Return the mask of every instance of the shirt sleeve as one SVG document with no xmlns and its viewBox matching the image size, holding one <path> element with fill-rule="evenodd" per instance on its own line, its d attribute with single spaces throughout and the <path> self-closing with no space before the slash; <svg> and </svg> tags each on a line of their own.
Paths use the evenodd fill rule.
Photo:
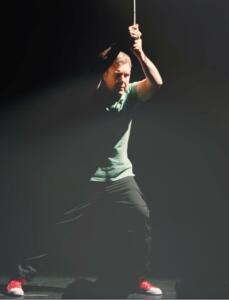
<svg viewBox="0 0 229 300">
<path fill-rule="evenodd" d="M 136 107 L 136 105 L 140 103 L 139 98 L 137 94 L 136 88 L 137 82 L 132 82 L 134 83 L 130 83 L 128 89 L 126 93 L 125 106 L 125 110 L 131 110 Z"/>
</svg>

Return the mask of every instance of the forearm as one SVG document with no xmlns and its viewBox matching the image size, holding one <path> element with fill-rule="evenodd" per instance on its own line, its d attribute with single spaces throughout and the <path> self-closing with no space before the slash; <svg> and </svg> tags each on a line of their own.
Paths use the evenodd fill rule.
<svg viewBox="0 0 229 300">
<path fill-rule="evenodd" d="M 145 54 L 143 50 L 136 54 L 136 56 L 140 64 L 145 75 L 148 80 L 152 85 L 161 86 L 163 83 L 163 81 L 160 74 L 158 70 L 154 64 Z"/>
<path fill-rule="evenodd" d="M 144 102 L 149 100 L 158 86 L 159 88 L 163 83 L 161 76 L 158 70 L 154 64 L 145 54 L 142 47 L 141 31 L 140 33 L 138 23 L 134 25 L 129 27 L 130 37 L 131 37 L 133 42 L 131 50 L 137 58 L 140 64 L 145 75 L 145 79 L 142 80 L 138 82 L 136 86 L 136 90 L 140 100 L 144 101 Z"/>
</svg>

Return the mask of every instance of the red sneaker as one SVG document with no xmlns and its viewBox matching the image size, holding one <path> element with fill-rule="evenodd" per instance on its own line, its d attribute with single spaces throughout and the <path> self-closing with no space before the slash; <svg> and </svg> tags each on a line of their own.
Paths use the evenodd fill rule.
<svg viewBox="0 0 229 300">
<path fill-rule="evenodd" d="M 24 279 L 14 279 L 10 280 L 7 284 L 6 289 L 6 294 L 13 296 L 24 296 L 23 286 L 26 282 L 26 280 Z"/>
<path fill-rule="evenodd" d="M 145 279 L 141 279 L 139 283 L 139 289 L 145 291 L 143 292 L 148 293 L 152 295 L 162 295 L 162 290 L 156 286 L 151 282 Z"/>
</svg>

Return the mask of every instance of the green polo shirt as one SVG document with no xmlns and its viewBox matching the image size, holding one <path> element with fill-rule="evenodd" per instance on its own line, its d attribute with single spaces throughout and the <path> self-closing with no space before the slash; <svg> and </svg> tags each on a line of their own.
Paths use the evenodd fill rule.
<svg viewBox="0 0 229 300">
<path fill-rule="evenodd" d="M 134 176 L 132 164 L 128 156 L 128 145 L 131 129 L 132 123 L 132 119 L 131 114 L 132 110 L 139 101 L 137 97 L 136 90 L 136 82 L 129 84 L 127 91 L 122 95 L 118 101 L 114 102 L 110 105 L 105 107 L 105 112 L 107 116 L 116 117 L 121 118 L 118 124 L 119 126 L 114 125 L 111 131 L 114 137 L 114 143 L 110 152 L 107 157 L 103 161 L 103 165 L 98 165 L 93 175 L 90 179 L 90 181 L 101 182 L 111 181 L 115 181 L 128 176 Z"/>
</svg>

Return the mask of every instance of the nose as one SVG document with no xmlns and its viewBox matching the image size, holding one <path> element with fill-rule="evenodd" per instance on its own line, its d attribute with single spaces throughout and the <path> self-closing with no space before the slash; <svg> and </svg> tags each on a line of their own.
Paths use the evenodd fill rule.
<svg viewBox="0 0 229 300">
<path fill-rule="evenodd" d="M 122 74 L 121 74 L 118 79 L 119 82 L 122 83 L 125 81 L 125 76 Z"/>
</svg>

